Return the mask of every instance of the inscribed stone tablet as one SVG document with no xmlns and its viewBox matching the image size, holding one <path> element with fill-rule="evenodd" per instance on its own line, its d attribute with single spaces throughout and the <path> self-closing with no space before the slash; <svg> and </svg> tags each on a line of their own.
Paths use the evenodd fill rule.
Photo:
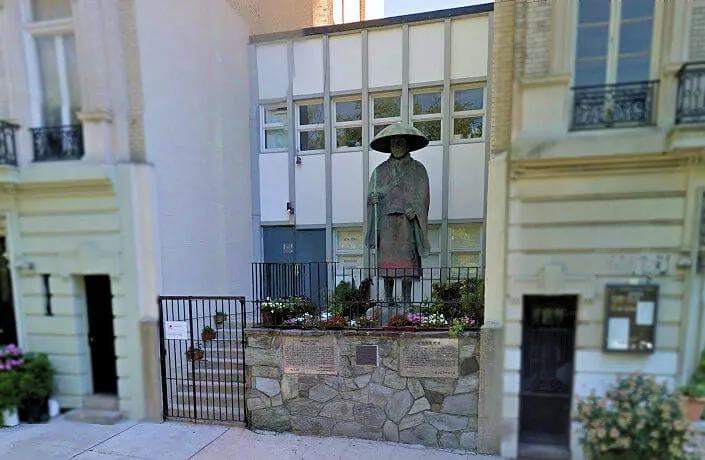
<svg viewBox="0 0 705 460">
<path fill-rule="evenodd" d="M 331 336 L 324 336 L 322 337 L 286 337 L 284 341 L 283 353 L 284 359 L 284 373 L 322 375 L 336 375 L 339 361 L 336 340 Z"/>
<path fill-rule="evenodd" d="M 457 339 L 447 338 L 434 338 L 422 339 L 405 339 L 401 341 L 399 369 L 402 376 L 415 377 L 457 378 L 459 374 L 459 362 L 458 343 Z"/>
<path fill-rule="evenodd" d="M 367 365 L 376 366 L 378 363 L 378 349 L 377 345 L 356 345 L 356 354 L 355 365 Z"/>
</svg>

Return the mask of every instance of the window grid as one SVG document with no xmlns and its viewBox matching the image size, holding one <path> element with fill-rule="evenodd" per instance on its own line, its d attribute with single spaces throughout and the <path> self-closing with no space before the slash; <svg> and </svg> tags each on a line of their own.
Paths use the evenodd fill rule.
<svg viewBox="0 0 705 460">
<path fill-rule="evenodd" d="M 334 99 L 332 103 L 332 115 L 334 122 L 334 134 L 335 150 L 339 151 L 358 150 L 362 148 L 362 101 L 360 96 L 353 96 L 352 97 L 338 98 Z M 338 104 L 351 103 L 349 102 L 358 103 L 358 119 L 338 121 Z M 341 140 L 341 136 L 352 136 L 345 143 L 345 137 L 342 138 L 343 144 L 352 143 L 356 145 L 340 145 Z"/>
<path fill-rule="evenodd" d="M 288 123 L 288 112 L 286 106 L 262 106 L 260 113 L 260 124 L 261 128 L 260 133 L 260 141 L 261 151 L 266 152 L 276 152 L 287 151 L 289 146 Z M 283 135 L 283 141 L 281 147 L 268 147 L 268 134 L 272 133 L 277 131 L 281 131 Z M 276 122 L 267 120 L 267 113 L 271 113 L 274 115 L 283 115 L 283 120 Z"/>
<path fill-rule="evenodd" d="M 448 240 L 449 260 L 451 266 L 468 266 L 481 268 L 482 264 L 482 241 L 483 237 L 482 228 L 482 223 L 467 223 L 465 224 L 453 224 L 449 225 Z M 461 240 L 463 230 L 470 238 L 469 244 L 463 244 Z M 464 261 L 455 264 L 454 261 Z"/>
<path fill-rule="evenodd" d="M 442 89 L 438 88 L 429 88 L 427 89 L 417 90 L 410 92 L 410 102 L 409 107 L 411 124 L 426 134 L 429 138 L 431 144 L 440 144 L 443 138 L 443 134 L 442 120 L 444 108 L 443 106 Z M 420 105 L 423 99 L 429 100 L 423 95 L 432 95 L 435 94 L 436 98 L 430 106 L 428 114 L 422 112 L 428 112 Z M 421 108 L 420 113 L 417 113 L 417 107 Z"/>
<path fill-rule="evenodd" d="M 453 111 L 452 116 L 452 132 L 451 143 L 459 143 L 480 142 L 485 140 L 485 115 L 486 99 L 487 95 L 484 86 L 470 85 L 453 87 L 452 92 Z M 481 107 L 476 109 L 458 109 L 456 98 L 460 93 L 468 90 L 479 90 L 481 93 Z M 463 120 L 469 120 L 472 126 L 462 126 Z M 460 133 L 457 131 L 466 131 Z"/>
<path fill-rule="evenodd" d="M 402 121 L 401 112 L 401 93 L 381 93 L 370 96 L 370 138 L 372 139 L 385 127 L 391 124 L 400 122 Z M 397 114 L 396 116 L 377 117 L 376 115 L 375 104 L 379 101 L 380 106 L 383 99 L 397 99 L 395 110 Z"/>
<path fill-rule="evenodd" d="M 296 116 L 297 142 L 296 149 L 298 153 L 305 154 L 322 153 L 325 149 L 325 123 L 323 105 L 323 101 L 317 100 L 319 101 L 313 101 L 301 102 L 296 104 Z M 301 124 L 301 109 L 304 107 L 311 107 L 314 106 L 319 106 L 321 117 L 320 123 L 313 123 Z M 302 143 L 302 139 L 312 133 L 318 133 L 320 144 L 319 148 L 303 148 Z"/>
</svg>

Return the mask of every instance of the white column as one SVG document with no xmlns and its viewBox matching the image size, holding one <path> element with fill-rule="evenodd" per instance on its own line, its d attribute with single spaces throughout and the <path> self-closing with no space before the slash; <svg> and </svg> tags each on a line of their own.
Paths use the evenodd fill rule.
<svg viewBox="0 0 705 460">
<path fill-rule="evenodd" d="M 485 291 L 485 321 L 494 321 L 500 324 L 504 323 L 505 288 L 506 278 L 507 223 L 508 189 L 508 155 L 505 151 L 498 154 L 493 154 L 488 162 L 487 189 L 486 246 L 486 252 Z"/>
</svg>

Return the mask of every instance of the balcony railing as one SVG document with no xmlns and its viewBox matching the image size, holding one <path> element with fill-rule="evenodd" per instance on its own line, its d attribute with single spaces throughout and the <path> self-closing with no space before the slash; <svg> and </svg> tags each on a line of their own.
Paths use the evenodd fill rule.
<svg viewBox="0 0 705 460">
<path fill-rule="evenodd" d="M 676 114 L 676 124 L 705 123 L 705 61 L 685 64 L 681 69 L 678 74 L 679 85 L 678 90 Z"/>
<path fill-rule="evenodd" d="M 30 129 L 32 135 L 34 151 L 34 161 L 38 162 L 51 161 L 78 160 L 82 158 L 84 154 L 82 126 L 79 124 L 54 127 L 50 127 L 34 128 Z"/>
<path fill-rule="evenodd" d="M 654 125 L 654 109 L 659 81 L 646 81 L 593 86 L 575 87 L 572 124 L 572 131 L 612 128 L 645 126 Z"/>
<path fill-rule="evenodd" d="M 8 165 L 17 166 L 17 155 L 15 133 L 18 128 L 18 126 L 9 122 L 0 120 L 0 165 Z"/>
</svg>

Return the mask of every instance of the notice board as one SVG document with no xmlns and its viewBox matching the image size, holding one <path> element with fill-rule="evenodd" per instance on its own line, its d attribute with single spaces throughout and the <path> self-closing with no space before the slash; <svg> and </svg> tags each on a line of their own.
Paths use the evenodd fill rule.
<svg viewBox="0 0 705 460">
<path fill-rule="evenodd" d="M 641 353 L 653 353 L 655 349 L 655 334 L 657 319 L 659 286 L 652 284 L 614 284 L 606 286 L 605 301 L 604 344 L 604 352 Z"/>
</svg>

